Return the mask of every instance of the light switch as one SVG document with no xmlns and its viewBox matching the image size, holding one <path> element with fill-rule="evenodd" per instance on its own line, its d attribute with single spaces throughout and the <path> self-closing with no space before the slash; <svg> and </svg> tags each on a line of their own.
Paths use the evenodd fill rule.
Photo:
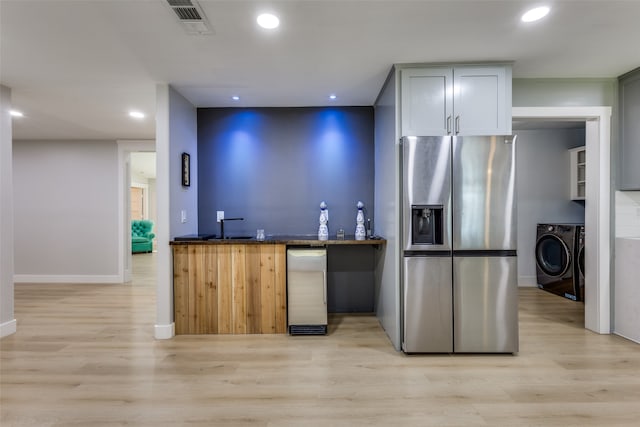
<svg viewBox="0 0 640 427">
<path fill-rule="evenodd" d="M 217 211 L 217 222 L 220 222 L 220 220 L 224 220 L 224 211 Z"/>
<path fill-rule="evenodd" d="M 187 221 L 187 214 L 186 210 L 181 210 L 181 223 L 186 223 Z"/>
</svg>

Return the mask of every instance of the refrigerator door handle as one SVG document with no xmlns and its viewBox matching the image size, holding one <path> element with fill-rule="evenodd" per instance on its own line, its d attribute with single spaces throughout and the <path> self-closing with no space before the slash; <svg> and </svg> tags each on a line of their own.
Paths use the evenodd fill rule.
<svg viewBox="0 0 640 427">
<path fill-rule="evenodd" d="M 446 120 L 446 126 L 447 134 L 451 134 L 451 121 L 452 117 L 453 116 L 449 115 Z"/>
<path fill-rule="evenodd" d="M 455 119 L 455 132 L 457 135 L 460 131 L 460 117 L 458 114 Z"/>
</svg>

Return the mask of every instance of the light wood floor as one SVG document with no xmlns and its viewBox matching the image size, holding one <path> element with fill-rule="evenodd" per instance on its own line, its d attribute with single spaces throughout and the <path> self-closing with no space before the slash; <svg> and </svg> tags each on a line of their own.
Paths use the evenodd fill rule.
<svg viewBox="0 0 640 427">
<path fill-rule="evenodd" d="M 15 305 L 19 332 L 1 340 L 1 426 L 169 426 L 196 425 L 343 426 L 364 425 L 399 426 L 603 426 L 640 425 L 640 346 L 617 336 L 596 335 L 583 329 L 582 305 L 535 289 L 522 289 L 520 301 L 520 353 L 516 356 L 459 355 L 408 356 L 395 352 L 374 316 L 333 316 L 328 337 L 255 336 L 182 336 L 169 340 L 154 340 L 155 300 L 152 254 L 135 255 L 134 283 L 125 285 L 91 285 L 17 284 Z"/>
</svg>

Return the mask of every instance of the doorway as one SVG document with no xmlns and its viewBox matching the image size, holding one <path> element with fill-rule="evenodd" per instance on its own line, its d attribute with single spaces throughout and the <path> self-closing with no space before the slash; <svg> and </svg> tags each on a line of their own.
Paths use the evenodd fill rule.
<svg viewBox="0 0 640 427">
<path fill-rule="evenodd" d="M 146 216 L 152 219 L 157 211 L 156 204 L 150 196 L 151 188 L 155 188 L 155 140 L 143 140 L 141 141 L 118 141 L 118 186 L 119 238 L 118 249 L 119 253 L 118 272 L 120 282 L 131 282 L 132 274 L 131 231 L 132 208 L 131 193 L 132 184 L 137 183 L 135 187 L 146 187 L 148 196 L 146 200 Z M 133 168 L 132 157 L 135 159 L 137 155 L 147 159 L 148 166 L 142 168 L 138 165 Z M 152 175 L 153 185 L 149 186 L 149 179 L 143 176 L 148 176 Z M 152 166 L 153 174 L 149 171 Z"/>
<path fill-rule="evenodd" d="M 552 238 L 546 242 L 553 243 L 554 232 L 545 229 L 562 224 L 585 224 L 585 202 L 571 194 L 571 151 L 585 146 L 585 121 L 535 121 L 513 121 L 513 133 L 517 142 L 516 160 L 517 164 L 516 195 L 517 199 L 518 285 L 522 287 L 548 285 L 556 281 L 566 282 L 559 287 L 574 287 L 574 244 L 569 244 L 570 250 L 565 258 L 560 247 L 552 244 L 548 246 L 538 245 L 540 238 L 548 235 Z M 558 274 L 540 279 L 538 275 L 546 276 L 544 254 L 552 256 Z M 536 251 L 544 247 L 557 249 L 552 251 Z M 572 290 L 566 296 L 579 297 Z M 548 226 L 539 228 L 540 223 Z"/>
<path fill-rule="evenodd" d="M 591 159 L 586 169 L 586 182 L 594 184 L 586 186 L 585 215 L 585 226 L 588 231 L 585 240 L 585 263 L 588 267 L 585 276 L 585 327 L 595 332 L 605 334 L 610 333 L 610 251 L 611 241 L 610 218 L 610 151 L 611 107 L 513 107 L 512 112 L 513 120 L 574 121 L 585 121 L 585 145 Z"/>
</svg>

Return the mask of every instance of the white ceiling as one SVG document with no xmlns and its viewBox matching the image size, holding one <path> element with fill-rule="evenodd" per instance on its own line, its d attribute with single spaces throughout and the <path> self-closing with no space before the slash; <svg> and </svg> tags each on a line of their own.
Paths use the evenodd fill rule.
<svg viewBox="0 0 640 427">
<path fill-rule="evenodd" d="M 0 0 L 0 82 L 11 88 L 14 108 L 22 110 L 26 117 L 13 119 L 14 139 L 153 139 L 156 83 L 170 83 L 197 107 L 267 106 L 372 105 L 393 63 L 513 60 L 515 78 L 576 77 L 613 78 L 639 66 L 640 0 L 547 0 L 553 9 L 547 19 L 531 25 L 519 22 L 522 12 L 541 1 L 507 0 L 335 0 L 198 0 L 215 33 L 199 37 L 187 34 L 164 0 Z M 271 33 L 254 25 L 257 13 L 268 9 L 280 15 L 281 27 Z M 130 119 L 126 113 L 135 108 L 149 114 L 142 122 Z M 336 101 L 327 100 L 330 92 L 339 95 Z M 234 93 L 242 97 L 238 103 L 230 99 Z"/>
</svg>

